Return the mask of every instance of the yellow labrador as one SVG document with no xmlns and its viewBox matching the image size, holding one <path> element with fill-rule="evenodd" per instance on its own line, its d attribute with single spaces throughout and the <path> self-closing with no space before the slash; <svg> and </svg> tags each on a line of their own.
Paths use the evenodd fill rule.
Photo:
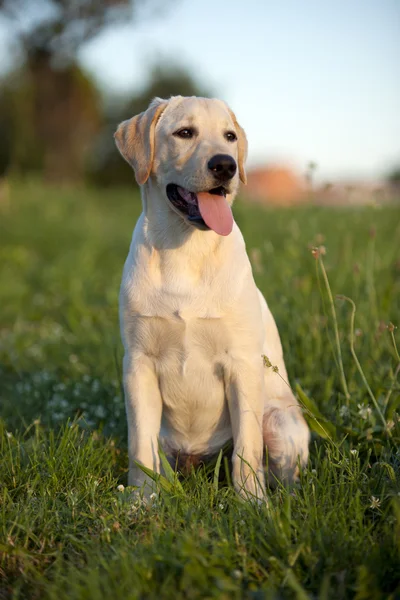
<svg viewBox="0 0 400 600">
<path fill-rule="evenodd" d="M 240 181 L 245 182 L 246 136 L 231 110 L 221 100 L 178 96 L 167 100 L 156 98 L 146 111 L 120 124 L 115 135 L 116 143 L 122 155 L 133 168 L 142 193 L 143 211 L 136 225 L 123 274 L 120 298 L 121 333 L 125 350 L 123 373 L 129 436 L 129 484 L 151 490 L 151 481 L 136 464 L 140 464 L 160 473 L 158 441 L 172 459 L 180 454 L 193 460 L 215 455 L 226 442 L 233 439 L 232 476 L 235 487 L 243 496 L 263 497 L 265 490 L 263 451 L 267 446 L 269 468 L 274 475 L 290 480 L 296 475 L 298 460 L 304 465 L 308 457 L 309 431 L 288 384 L 279 335 L 272 315 L 254 280 L 242 235 L 232 216 L 231 206 Z M 263 367 L 263 353 L 280 372 Z"/>
</svg>

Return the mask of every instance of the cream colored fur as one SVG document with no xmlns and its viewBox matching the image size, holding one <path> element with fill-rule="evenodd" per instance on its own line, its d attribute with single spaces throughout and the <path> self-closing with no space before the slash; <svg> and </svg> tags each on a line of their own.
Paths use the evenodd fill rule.
<svg viewBox="0 0 400 600">
<path fill-rule="evenodd" d="M 289 481 L 295 476 L 298 462 L 306 463 L 308 455 L 309 431 L 288 384 L 280 340 L 272 314 L 255 284 L 243 237 L 235 223 L 231 234 L 223 238 L 213 231 L 201 231 L 189 224 L 167 199 L 166 184 L 174 183 L 194 192 L 207 191 L 216 185 L 207 163 L 214 154 L 229 154 L 238 162 L 238 171 L 230 184 L 228 202 L 233 202 L 240 178 L 245 181 L 246 138 L 235 117 L 224 102 L 213 99 L 177 97 L 167 100 L 155 99 L 146 112 L 120 125 L 115 136 L 118 148 L 134 169 L 142 192 L 143 212 L 136 225 L 123 274 L 120 298 L 121 333 L 125 351 L 123 370 L 129 437 L 129 485 L 151 487 L 151 481 L 136 464 L 140 463 L 159 473 L 158 441 L 168 452 L 202 457 L 216 453 L 228 440 L 233 439 L 232 476 L 237 491 L 247 497 L 263 497 L 265 490 L 263 451 L 267 445 L 270 472 Z M 190 126 L 198 130 L 195 139 L 185 140 L 172 135 L 181 128 Z M 263 353 L 279 368 L 279 374 L 263 366 Z M 228 130 L 237 132 L 238 142 L 227 141 L 223 135 Z"/>
</svg>

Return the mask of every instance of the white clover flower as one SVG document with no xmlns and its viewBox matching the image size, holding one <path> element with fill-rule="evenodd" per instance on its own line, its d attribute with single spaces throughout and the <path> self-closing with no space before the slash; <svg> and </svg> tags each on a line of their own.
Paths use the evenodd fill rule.
<svg viewBox="0 0 400 600">
<path fill-rule="evenodd" d="M 92 391 L 95 393 L 99 392 L 101 387 L 100 381 L 98 379 L 94 379 L 92 383 Z"/>
<path fill-rule="evenodd" d="M 243 575 L 241 571 L 238 569 L 234 569 L 236 570 L 232 571 L 232 577 L 237 580 L 239 580 L 241 579 Z"/>
<path fill-rule="evenodd" d="M 357 406 L 359 410 L 358 413 L 360 415 L 362 419 L 367 420 L 372 411 L 370 407 L 362 405 L 363 404 L 358 404 Z"/>
<path fill-rule="evenodd" d="M 123 492 L 125 489 L 124 485 L 122 484 L 121 484 L 117 486 L 117 491 L 119 492 Z"/>
<path fill-rule="evenodd" d="M 106 411 L 104 407 L 100 405 L 94 409 L 94 413 L 97 418 L 101 418 L 99 419 L 105 418 L 106 414 Z"/>
<path fill-rule="evenodd" d="M 375 497 L 376 496 L 371 496 L 370 501 L 371 501 L 370 508 L 375 509 L 379 508 L 381 503 L 379 498 Z"/>
</svg>

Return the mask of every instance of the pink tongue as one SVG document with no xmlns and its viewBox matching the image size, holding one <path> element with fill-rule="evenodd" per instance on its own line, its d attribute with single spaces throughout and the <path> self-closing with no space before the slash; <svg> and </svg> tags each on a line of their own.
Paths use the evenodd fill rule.
<svg viewBox="0 0 400 600">
<path fill-rule="evenodd" d="M 224 196 L 216 195 L 205 192 L 197 193 L 198 204 L 201 215 L 208 227 L 220 235 L 226 236 L 231 233 L 233 226 L 233 215 L 230 207 Z"/>
</svg>

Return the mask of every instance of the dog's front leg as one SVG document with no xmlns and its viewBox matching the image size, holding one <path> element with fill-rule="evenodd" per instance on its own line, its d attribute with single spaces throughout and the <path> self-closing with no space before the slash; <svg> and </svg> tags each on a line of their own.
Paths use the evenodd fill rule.
<svg viewBox="0 0 400 600">
<path fill-rule="evenodd" d="M 139 463 L 157 473 L 160 473 L 160 463 L 158 451 L 158 438 L 161 424 L 162 408 L 162 401 L 153 362 L 147 357 L 143 355 L 136 357 L 128 353 L 124 356 L 123 369 L 125 401 L 128 425 L 129 466 L 128 485 L 143 487 L 144 495 L 149 495 L 154 485 L 152 479 L 144 473 L 136 463 Z"/>
<path fill-rule="evenodd" d="M 235 489 L 246 499 L 254 499 L 259 501 L 265 497 L 265 479 L 263 465 L 263 437 L 262 433 L 263 411 L 263 385 L 262 369 L 246 363 L 235 364 L 231 372 L 227 388 L 227 393 L 234 445 L 232 461 L 232 476 Z"/>
</svg>

